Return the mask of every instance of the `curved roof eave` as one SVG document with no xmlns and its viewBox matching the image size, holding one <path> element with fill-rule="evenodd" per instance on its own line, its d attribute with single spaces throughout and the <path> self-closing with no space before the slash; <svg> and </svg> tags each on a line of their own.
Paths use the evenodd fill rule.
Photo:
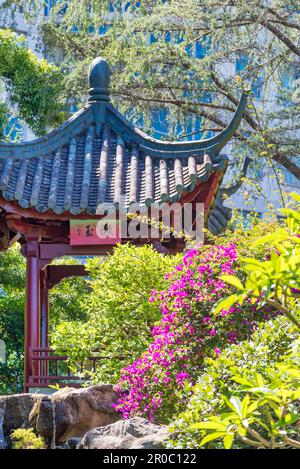
<svg viewBox="0 0 300 469">
<path fill-rule="evenodd" d="M 86 129 L 93 121 L 92 109 L 90 104 L 88 104 L 74 114 L 60 126 L 41 137 L 34 140 L 19 143 L 7 142 L 0 142 L 0 159 L 7 158 L 33 158 L 39 156 L 44 156 L 48 155 L 70 141 L 74 137 Z"/>
<path fill-rule="evenodd" d="M 182 158 L 197 154 L 202 154 L 206 152 L 213 156 L 219 152 L 233 136 L 241 122 L 246 105 L 248 92 L 244 91 L 241 97 L 239 104 L 233 117 L 229 125 L 222 131 L 214 137 L 202 140 L 176 142 L 164 141 L 153 138 L 145 133 L 140 129 L 131 124 L 111 103 L 89 103 L 59 127 L 53 130 L 46 135 L 32 141 L 20 143 L 14 143 L 0 142 L 0 159 L 7 158 L 30 158 L 48 155 L 69 142 L 74 137 L 88 129 L 91 124 L 96 124 L 99 117 L 101 121 L 101 125 L 105 123 L 111 126 L 116 133 L 122 136 L 124 142 L 137 145 L 142 152 L 150 156 L 162 158 Z"/>
<path fill-rule="evenodd" d="M 194 154 L 198 152 L 203 153 L 204 150 L 213 155 L 220 152 L 220 151 L 232 137 L 238 128 L 243 116 L 246 107 L 249 90 L 244 90 L 241 96 L 238 106 L 230 123 L 225 129 L 215 136 L 207 139 L 177 142 L 159 140 L 148 135 L 141 130 L 130 123 L 123 115 L 119 113 L 113 105 L 108 104 L 109 115 L 108 120 L 112 127 L 117 133 L 121 134 L 124 141 L 128 140 L 137 144 L 141 150 L 150 156 L 164 158 L 185 157 Z"/>
</svg>

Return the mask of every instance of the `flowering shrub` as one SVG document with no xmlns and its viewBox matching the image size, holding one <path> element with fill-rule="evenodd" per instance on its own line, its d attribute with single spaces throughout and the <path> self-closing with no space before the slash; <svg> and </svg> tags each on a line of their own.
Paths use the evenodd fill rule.
<svg viewBox="0 0 300 469">
<path fill-rule="evenodd" d="M 175 391 L 187 381 L 194 383 L 203 364 L 203 359 L 208 356 L 217 357 L 228 344 L 233 344 L 248 337 L 256 327 L 259 322 L 274 315 L 270 306 L 260 309 L 249 301 L 244 303 L 242 310 L 239 304 L 222 310 L 220 317 L 209 314 L 213 305 L 231 292 L 233 287 L 218 279 L 220 275 L 242 275 L 237 262 L 237 248 L 235 243 L 230 242 L 223 245 L 200 247 L 188 251 L 180 264 L 176 266 L 173 272 L 167 276 L 170 283 L 169 287 L 160 293 L 153 289 L 149 302 L 158 304 L 163 318 L 152 329 L 153 341 L 145 353 L 132 364 L 124 369 L 116 389 L 122 393 L 116 408 L 126 418 L 135 415 L 145 416 L 151 420 L 169 421 L 173 413 L 182 410 L 183 402 L 178 401 Z"/>
</svg>

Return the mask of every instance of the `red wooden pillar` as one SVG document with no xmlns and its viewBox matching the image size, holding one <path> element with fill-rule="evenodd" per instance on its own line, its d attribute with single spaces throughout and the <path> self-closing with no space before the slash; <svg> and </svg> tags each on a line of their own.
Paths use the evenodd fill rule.
<svg viewBox="0 0 300 469">
<path fill-rule="evenodd" d="M 48 337 L 49 333 L 49 302 L 48 287 L 47 268 L 41 270 L 41 327 L 41 347 L 47 348 L 49 345 Z"/>
<path fill-rule="evenodd" d="M 48 341 L 49 333 L 49 304 L 48 285 L 47 268 L 40 271 L 41 278 L 40 293 L 41 315 L 41 327 L 40 331 L 41 335 L 41 347 L 45 348 L 49 348 L 49 339 Z M 42 377 L 49 375 L 49 364 L 48 360 L 41 360 L 40 371 Z M 43 357 L 47 356 L 49 352 L 43 351 L 41 355 Z M 42 380 L 43 384 L 47 384 L 46 379 Z"/>
<path fill-rule="evenodd" d="M 38 239 L 28 239 L 26 247 L 26 293 L 25 316 L 25 349 L 24 353 L 25 361 L 25 391 L 28 392 L 29 384 L 35 384 L 30 382 L 30 377 L 34 375 L 39 375 L 39 362 L 31 360 L 31 348 L 41 346 L 40 337 L 40 270 L 39 247 Z"/>
</svg>

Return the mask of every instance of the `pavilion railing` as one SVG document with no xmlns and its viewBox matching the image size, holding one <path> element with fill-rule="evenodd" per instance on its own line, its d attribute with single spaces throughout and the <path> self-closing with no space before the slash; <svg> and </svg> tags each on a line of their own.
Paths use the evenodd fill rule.
<svg viewBox="0 0 300 469">
<path fill-rule="evenodd" d="M 70 357 L 66 355 L 55 355 L 55 351 L 50 348 L 40 347 L 33 348 L 29 348 L 29 363 L 30 361 L 32 371 L 27 378 L 26 388 L 30 388 L 34 387 L 45 388 L 52 386 L 59 385 L 59 387 L 69 386 L 70 387 L 81 387 L 87 379 L 88 373 L 95 373 L 100 362 L 104 360 L 113 360 L 111 359 L 123 360 L 129 357 L 123 356 L 105 356 L 99 355 L 99 350 L 95 350 L 92 355 L 88 357 L 84 360 L 80 361 L 75 365 L 71 363 Z M 74 368 L 76 369 L 74 374 Z"/>
</svg>

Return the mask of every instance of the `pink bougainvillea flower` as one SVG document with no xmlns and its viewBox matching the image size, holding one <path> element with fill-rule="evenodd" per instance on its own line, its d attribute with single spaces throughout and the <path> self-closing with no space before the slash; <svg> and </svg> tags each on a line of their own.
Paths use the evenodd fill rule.
<svg viewBox="0 0 300 469">
<path fill-rule="evenodd" d="M 258 304 L 244 303 L 243 308 L 236 304 L 215 317 L 211 312 L 212 306 L 231 292 L 232 288 L 218 278 L 223 274 L 236 275 L 238 271 L 237 250 L 233 242 L 228 244 L 205 247 L 201 246 L 186 253 L 182 261 L 167 277 L 170 283 L 168 288 L 162 292 L 152 290 L 149 301 L 156 303 L 161 313 L 161 320 L 152 329 L 153 340 L 144 354 L 133 363 L 122 370 L 122 375 L 117 387 L 121 395 L 115 408 L 122 413 L 124 419 L 135 415 L 144 416 L 152 421 L 156 419 L 168 421 L 176 402 L 176 392 L 183 387 L 185 382 L 195 383 L 202 368 L 204 357 L 217 358 L 226 345 L 235 343 L 248 337 L 257 327 L 258 322 L 275 315 L 272 310 L 259 308 Z"/>
</svg>

